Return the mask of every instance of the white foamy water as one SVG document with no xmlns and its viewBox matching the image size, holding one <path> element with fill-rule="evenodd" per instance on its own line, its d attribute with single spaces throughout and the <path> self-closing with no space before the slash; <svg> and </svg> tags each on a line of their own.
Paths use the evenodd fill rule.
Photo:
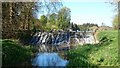
<svg viewBox="0 0 120 68">
<path fill-rule="evenodd" d="M 88 44 L 93 44 L 94 42 L 94 37 L 92 35 L 88 35 L 86 36 L 88 37 L 84 38 L 85 43 Z"/>
</svg>

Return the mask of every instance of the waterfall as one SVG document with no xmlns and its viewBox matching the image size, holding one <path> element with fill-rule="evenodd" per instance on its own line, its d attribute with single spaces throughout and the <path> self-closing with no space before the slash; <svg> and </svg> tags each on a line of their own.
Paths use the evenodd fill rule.
<svg viewBox="0 0 120 68">
<path fill-rule="evenodd" d="M 71 45 L 81 44 L 79 45 L 88 44 L 94 44 L 94 38 L 91 32 L 89 31 L 85 31 L 73 32 L 69 33 L 71 32 L 59 31 L 58 33 L 56 32 L 57 33 L 52 32 L 54 33 L 46 32 L 41 32 L 35 33 L 35 34 L 31 40 L 30 42 L 33 46 L 37 47 L 35 46 L 39 46 L 40 50 L 44 51 L 42 52 L 46 51 L 44 52 L 49 51 L 51 50 L 52 52 L 54 50 L 58 51 L 60 50 L 58 49 L 63 47 L 63 50 L 65 46 L 66 47 L 70 48 Z"/>
<path fill-rule="evenodd" d="M 64 51 L 62 50 L 68 50 L 72 48 L 76 48 L 78 47 L 74 45 L 79 44 L 81 45 L 86 44 L 93 44 L 94 42 L 94 38 L 92 34 L 92 33 L 86 31 L 72 32 L 58 31 L 60 32 L 41 32 L 35 33 L 35 36 L 34 34 L 30 42 L 30 44 L 31 44 L 36 48 L 37 48 L 39 52 L 38 53 L 36 57 L 32 60 L 32 65 L 35 66 L 67 66 L 65 65 L 69 62 L 68 61 L 61 58 L 60 57 L 57 53 L 54 52 Z"/>
</svg>

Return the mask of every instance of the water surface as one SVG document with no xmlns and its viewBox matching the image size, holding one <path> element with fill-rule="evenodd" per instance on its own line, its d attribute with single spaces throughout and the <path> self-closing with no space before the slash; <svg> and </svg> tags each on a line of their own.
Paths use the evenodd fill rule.
<svg viewBox="0 0 120 68">
<path fill-rule="evenodd" d="M 68 61 L 61 58 L 58 54 L 59 53 L 49 53 L 45 52 L 47 53 L 38 53 L 36 57 L 33 59 L 32 64 L 34 66 L 66 66 L 68 62 Z"/>
</svg>

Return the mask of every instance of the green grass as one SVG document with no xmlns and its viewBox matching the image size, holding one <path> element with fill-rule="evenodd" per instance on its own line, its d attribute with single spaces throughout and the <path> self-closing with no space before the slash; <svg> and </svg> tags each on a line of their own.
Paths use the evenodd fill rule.
<svg viewBox="0 0 120 68">
<path fill-rule="evenodd" d="M 100 40 L 100 43 L 98 44 L 93 44 L 95 45 L 89 44 L 81 46 L 80 46 L 76 49 L 71 50 L 67 52 L 67 56 L 69 60 L 69 62 L 68 66 L 117 66 L 119 65 L 118 58 L 118 32 L 116 31 L 100 31 L 98 36 L 98 40 Z"/>
<path fill-rule="evenodd" d="M 20 65 L 24 63 L 29 60 L 30 60 L 31 56 L 31 52 L 32 53 L 30 49 L 30 48 L 23 47 L 19 44 L 18 43 L 16 40 L 10 40 L 6 39 L 8 40 L 1 40 L 0 43 L 2 43 L 2 66 L 13 66 Z"/>
</svg>

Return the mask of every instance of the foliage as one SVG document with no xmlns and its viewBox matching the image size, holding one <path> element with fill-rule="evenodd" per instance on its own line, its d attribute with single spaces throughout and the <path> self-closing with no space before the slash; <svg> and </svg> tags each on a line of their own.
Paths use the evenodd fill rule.
<svg viewBox="0 0 120 68">
<path fill-rule="evenodd" d="M 117 35 L 118 35 L 117 31 L 103 31 L 99 33 L 98 38 L 100 41 L 100 43 L 98 44 L 89 44 L 81 46 L 80 46 L 76 49 L 71 50 L 66 53 L 67 56 L 69 60 L 69 62 L 68 66 L 89 66 L 87 67 L 92 66 L 117 66 L 119 65 L 118 58 L 118 40 Z"/>
<path fill-rule="evenodd" d="M 57 21 L 58 14 L 57 13 L 53 13 L 49 15 L 47 25 L 46 26 L 47 30 L 56 29 L 58 29 L 57 23 L 58 19 Z"/>
<path fill-rule="evenodd" d="M 114 19 L 113 20 L 113 28 L 115 29 L 119 29 L 120 28 L 119 24 L 120 26 L 118 19 L 119 21 L 118 16 L 119 15 L 115 15 Z"/>
<path fill-rule="evenodd" d="M 12 38 L 10 37 L 15 38 L 14 36 L 19 35 L 15 32 L 18 32 L 20 30 L 30 30 L 31 26 L 30 27 L 32 20 L 31 22 L 32 18 L 31 20 L 32 16 L 32 8 L 34 3 L 30 2 L 32 3 L 25 2 L 27 3 L 23 2 L 25 3 L 21 2 L 3 2 L 2 5 L 2 12 L 3 10 L 2 17 L 2 21 L 3 19 L 2 24 L 3 32 L 2 30 L 3 38 Z"/>
<path fill-rule="evenodd" d="M 46 8 L 48 11 L 47 12 L 49 15 L 49 12 L 54 12 L 58 10 L 56 9 L 59 9 L 61 5 L 62 4 L 58 1 L 60 0 L 56 0 L 59 2 L 54 2 L 56 3 L 49 1 L 50 2 L 46 2 L 46 0 L 45 0 L 41 2 L 3 2 L 2 5 L 2 29 L 3 29 L 2 33 L 3 37 L 1 38 L 16 38 L 16 34 L 17 35 L 19 34 L 15 33 L 21 30 L 22 31 L 26 30 L 30 31 L 28 30 L 33 30 L 35 31 L 36 29 L 35 24 L 36 26 L 36 21 L 37 20 L 33 19 L 37 17 L 35 16 L 39 14 L 37 13 L 41 11 L 38 11 L 44 8 Z M 45 12 L 47 11 L 46 10 L 44 10 Z M 41 14 L 43 14 L 42 12 Z"/>
<path fill-rule="evenodd" d="M 117 14 L 114 16 L 112 23 L 114 29 L 120 29 L 120 23 L 119 23 L 119 19 L 120 17 L 119 17 L 120 14 L 118 12 L 120 12 L 120 1 L 119 0 L 111 0 L 110 2 L 107 3 L 110 3 L 114 7 L 115 13 Z M 117 12 L 117 13 L 116 12 Z"/>
<path fill-rule="evenodd" d="M 34 33 L 27 31 L 21 31 L 19 34 L 19 40 L 22 44 L 27 45 L 25 44 L 29 44 L 30 41 L 32 37 L 33 36 L 29 34 L 34 34 Z"/>
<path fill-rule="evenodd" d="M 1 41 L 2 43 L 2 66 L 15 66 L 20 65 L 25 62 L 30 60 L 31 56 L 31 50 L 28 48 L 24 48 L 19 45 L 21 44 L 19 44 L 14 40 L 5 40 Z"/>
<path fill-rule="evenodd" d="M 47 21 L 47 17 L 44 15 L 42 15 L 40 19 L 40 22 L 42 26 L 42 29 L 45 29 Z"/>
<path fill-rule="evenodd" d="M 58 30 L 59 29 L 64 29 L 62 30 L 67 29 L 68 29 L 70 25 L 70 18 L 71 20 L 70 16 L 70 12 L 71 12 L 69 8 L 65 7 L 61 8 L 58 12 L 59 13 L 53 13 L 48 15 L 47 19 L 42 18 L 41 20 L 44 19 L 44 23 L 43 21 L 44 24 L 41 24 L 44 28 L 45 26 L 44 25 L 46 25 L 46 26 L 47 27 L 43 29 L 45 30 L 49 30 L 54 29 Z M 46 22 L 47 20 L 47 24 Z M 42 23 L 42 22 L 41 21 L 41 23 Z"/>
<path fill-rule="evenodd" d="M 94 26 L 98 27 L 98 25 L 96 24 L 89 23 L 85 23 L 81 25 L 78 25 L 80 29 L 80 30 L 85 31 L 83 30 L 88 30 L 89 28 Z"/>
<path fill-rule="evenodd" d="M 57 14 L 55 13 L 51 13 L 53 14 L 49 15 L 49 23 L 53 25 L 56 24 L 57 20 Z"/>
<path fill-rule="evenodd" d="M 66 7 L 63 7 L 63 8 L 59 10 L 58 15 L 58 27 L 61 29 L 65 29 L 69 27 L 71 18 L 70 12 L 71 13 L 70 9 Z"/>
<path fill-rule="evenodd" d="M 74 30 L 72 31 L 80 30 L 79 26 L 77 24 L 73 24 L 73 23 L 74 22 L 70 23 L 70 29 Z"/>
</svg>

